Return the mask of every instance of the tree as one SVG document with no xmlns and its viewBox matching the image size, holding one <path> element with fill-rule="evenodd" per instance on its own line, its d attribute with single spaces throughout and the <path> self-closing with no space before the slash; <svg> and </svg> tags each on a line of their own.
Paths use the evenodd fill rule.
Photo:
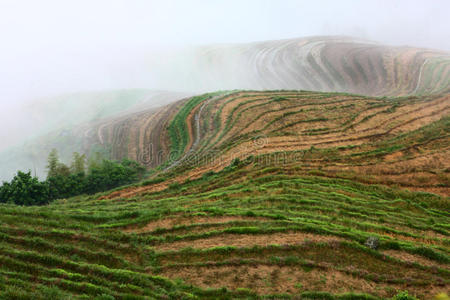
<svg viewBox="0 0 450 300">
<path fill-rule="evenodd" d="M 130 160 L 130 159 L 125 158 L 121 161 L 121 165 L 125 167 L 127 169 L 127 173 L 130 178 L 130 180 L 134 181 L 141 180 L 146 170 L 144 166 L 140 165 L 137 161 Z"/>
<path fill-rule="evenodd" d="M 48 186 L 46 182 L 39 182 L 38 177 L 31 177 L 31 171 L 26 173 L 19 171 L 14 177 L 11 182 L 11 183 L 3 185 L 2 190 L 6 189 L 8 190 L 2 191 L 2 196 L 6 197 L 5 202 L 10 203 L 14 203 L 18 205 L 41 205 L 49 203 L 49 191 Z"/>
<path fill-rule="evenodd" d="M 58 163 L 54 176 L 61 176 L 66 177 L 70 175 L 71 173 L 71 169 L 66 165 L 62 163 Z"/>
<path fill-rule="evenodd" d="M 85 174 L 86 156 L 85 154 L 81 155 L 77 152 L 74 152 L 73 155 L 73 159 L 70 168 L 72 174 Z"/>
<path fill-rule="evenodd" d="M 89 173 L 86 178 L 86 193 L 94 193 L 107 190 L 118 186 L 131 183 L 141 179 L 145 171 L 145 168 L 136 162 L 126 159 L 121 162 L 113 161 L 104 159 L 102 162 L 95 167 L 90 167 Z"/>
<path fill-rule="evenodd" d="M 47 178 L 56 176 L 59 162 L 59 159 L 58 154 L 56 149 L 52 149 L 49 155 L 47 160 L 48 164 L 46 167 L 48 170 Z"/>
<path fill-rule="evenodd" d="M 93 171 L 92 170 L 100 168 L 102 163 L 102 154 L 99 152 L 95 152 L 94 154 L 89 157 L 88 168 L 89 173 Z"/>
<path fill-rule="evenodd" d="M 60 162 L 57 151 L 54 148 L 48 156 L 48 175 L 46 181 L 40 183 L 37 177 L 31 177 L 31 170 L 27 173 L 19 171 L 10 183 L 4 182 L 0 189 L 0 203 L 14 203 L 20 205 L 41 205 L 49 203 L 50 200 L 61 198 L 66 198 L 86 193 L 90 194 L 111 189 L 116 187 L 134 182 L 141 179 L 145 172 L 145 168 L 138 163 L 129 159 L 125 159 L 120 162 L 102 159 L 98 152 L 90 161 L 88 173 L 86 175 L 86 156 L 78 153 L 73 153 L 73 160 L 70 167 Z"/>
<path fill-rule="evenodd" d="M 48 178 L 47 181 L 49 188 L 49 194 L 51 199 L 68 198 L 77 195 L 83 194 L 85 191 L 85 175 L 81 173 L 76 174 L 70 174 L 67 176 L 60 176 L 60 175 Z"/>
<path fill-rule="evenodd" d="M 3 182 L 2 186 L 0 186 L 0 203 L 5 203 L 9 202 L 10 198 L 10 191 L 11 193 L 10 184 L 7 182 Z"/>
</svg>

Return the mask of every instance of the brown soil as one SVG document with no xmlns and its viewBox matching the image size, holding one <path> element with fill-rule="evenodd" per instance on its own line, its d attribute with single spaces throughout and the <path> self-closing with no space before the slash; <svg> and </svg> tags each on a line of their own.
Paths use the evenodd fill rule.
<svg viewBox="0 0 450 300">
<path fill-rule="evenodd" d="M 387 298 L 391 297 L 395 294 L 395 290 L 408 290 L 410 294 L 418 296 L 421 298 L 428 298 L 441 292 L 446 292 L 446 287 L 435 287 L 431 286 L 421 287 L 415 287 L 403 285 L 391 285 L 376 283 L 341 272 L 333 270 L 320 270 L 314 269 L 310 271 L 306 271 L 299 267 L 262 265 L 253 265 L 249 266 L 215 266 L 195 267 L 195 266 L 171 268 L 163 269 L 162 275 L 172 279 L 180 278 L 191 284 L 205 288 L 211 287 L 216 288 L 226 287 L 234 290 L 238 288 L 248 288 L 260 294 L 268 294 L 283 293 L 296 294 L 305 291 L 324 291 L 332 293 L 344 293 L 348 292 L 367 293 Z"/>
<path fill-rule="evenodd" d="M 133 227 L 125 229 L 124 231 L 127 232 L 141 233 L 154 231 L 156 229 L 161 228 L 168 229 L 172 228 L 176 226 L 198 224 L 218 224 L 236 221 L 245 221 L 266 220 L 263 218 L 256 218 L 241 216 L 222 216 L 218 217 L 196 216 L 189 217 L 187 216 L 181 216 L 177 217 L 174 217 L 157 220 L 149 223 L 142 227 L 137 228 Z"/>
<path fill-rule="evenodd" d="M 259 130 L 265 126 L 266 126 L 268 121 L 280 116 L 284 113 L 293 112 L 299 111 L 300 109 L 307 110 L 313 108 L 317 108 L 318 105 L 306 105 L 302 102 L 314 102 L 310 99 L 304 99 L 301 98 L 297 99 L 291 99 L 288 107 L 283 108 L 280 104 L 276 103 L 271 103 L 270 106 L 265 106 L 261 108 L 257 108 L 247 111 L 245 116 L 241 116 L 241 120 L 237 122 L 234 131 L 243 134 Z M 339 105 L 344 105 L 349 102 L 351 103 L 355 101 L 354 99 L 346 99 L 349 97 L 335 97 L 328 99 L 331 102 L 337 101 L 344 100 L 338 104 L 335 103 L 323 104 L 319 107 L 322 109 L 328 107 Z M 259 119 L 253 119 L 254 115 L 259 115 L 266 110 L 273 110 L 278 109 L 276 112 L 270 112 L 259 117 Z M 283 118 L 282 122 L 288 124 L 290 120 L 287 118 Z M 231 130 L 229 135 L 223 138 L 225 139 L 232 135 L 233 130 Z M 248 124 L 245 123 L 249 120 L 252 120 L 252 122 Z M 297 116 L 301 115 L 306 113 L 298 113 Z M 298 104 L 294 107 L 291 107 L 296 104 Z M 266 99 L 270 101 L 270 98 Z M 295 114 L 293 118 L 295 119 Z"/>
<path fill-rule="evenodd" d="M 263 246 L 267 246 L 275 244 L 278 245 L 290 245 L 299 244 L 307 240 L 317 242 L 326 242 L 344 240 L 338 237 L 299 232 L 294 233 L 259 234 L 258 235 L 244 234 L 224 234 L 217 236 L 201 239 L 185 241 L 179 241 L 171 243 L 167 243 L 155 246 L 158 251 L 162 251 L 177 250 L 189 247 L 202 249 L 223 246 L 248 247 L 256 245 Z"/>
<path fill-rule="evenodd" d="M 392 257 L 393 257 L 405 262 L 412 263 L 417 263 L 424 266 L 434 267 L 438 267 L 446 269 L 448 268 L 448 266 L 443 264 L 439 264 L 438 262 L 430 260 L 421 256 L 408 253 L 402 251 L 394 250 L 387 250 L 382 253 Z"/>
<path fill-rule="evenodd" d="M 395 152 L 391 154 L 386 155 L 384 158 L 385 161 L 388 162 L 398 161 L 398 160 L 404 156 L 403 152 L 399 151 L 397 152 Z"/>
</svg>

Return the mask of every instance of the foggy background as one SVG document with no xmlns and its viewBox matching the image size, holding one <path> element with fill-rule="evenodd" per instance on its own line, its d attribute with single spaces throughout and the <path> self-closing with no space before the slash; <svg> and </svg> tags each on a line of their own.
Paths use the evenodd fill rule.
<svg viewBox="0 0 450 300">
<path fill-rule="evenodd" d="M 108 0 L 83 1 L 77 0 L 0 0 L 0 151 L 30 135 L 34 126 L 26 109 L 34 100 L 66 93 L 129 88 L 162 89 L 175 91 L 188 89 L 182 83 L 158 80 L 165 64 L 175 64 L 175 69 L 182 69 L 183 65 L 176 65 L 177 52 L 196 46 L 217 43 L 235 43 L 323 35 L 346 35 L 372 40 L 391 45 L 406 45 L 439 49 L 450 51 L 450 24 L 449 20 L 450 0 L 367 1 L 235 0 L 179 0 L 143 1 L 133 0 L 120 1 Z"/>
</svg>

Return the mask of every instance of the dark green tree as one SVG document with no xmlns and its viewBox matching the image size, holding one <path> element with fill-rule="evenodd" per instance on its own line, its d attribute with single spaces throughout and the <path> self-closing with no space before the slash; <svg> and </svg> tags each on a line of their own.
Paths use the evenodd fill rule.
<svg viewBox="0 0 450 300">
<path fill-rule="evenodd" d="M 9 201 L 10 197 L 11 190 L 10 185 L 11 184 L 7 182 L 3 182 L 2 186 L 0 186 L 0 203 L 6 203 Z"/>
<path fill-rule="evenodd" d="M 18 205 L 43 205 L 49 203 L 49 190 L 48 186 L 46 182 L 39 182 L 38 177 L 31 177 L 31 171 L 27 172 L 27 173 L 19 171 L 14 177 L 11 182 L 2 186 L 2 198 L 5 202 L 10 203 L 14 203 Z"/>
<path fill-rule="evenodd" d="M 25 173 L 19 171 L 10 183 L 4 182 L 0 189 L 0 203 L 14 203 L 20 205 L 39 205 L 46 204 L 51 200 L 70 197 L 82 194 L 90 194 L 111 189 L 120 186 L 141 180 L 145 172 L 145 168 L 134 161 L 125 159 L 120 162 L 102 159 L 98 153 L 91 161 L 88 172 L 89 173 L 85 174 L 85 165 L 86 157 L 78 153 L 74 153 L 71 168 L 59 161 L 57 151 L 53 149 L 48 158 L 48 175 L 46 181 L 40 183 L 37 177 L 32 177 L 31 172 Z"/>
</svg>

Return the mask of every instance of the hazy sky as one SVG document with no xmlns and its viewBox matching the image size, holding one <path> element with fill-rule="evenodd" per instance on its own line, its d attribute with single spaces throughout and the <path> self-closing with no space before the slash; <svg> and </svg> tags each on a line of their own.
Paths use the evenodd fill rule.
<svg viewBox="0 0 450 300">
<path fill-rule="evenodd" d="M 128 69 L 126 64 L 133 65 L 140 58 L 157 55 L 156 51 L 178 46 L 226 42 L 239 42 L 319 35 L 342 34 L 367 38 L 390 44 L 420 46 L 450 50 L 450 24 L 449 20 L 450 0 L 367 1 L 273 0 L 188 0 L 178 1 L 126 0 L 122 1 L 106 0 L 0 0 L 0 101 L 1 105 L 27 97 L 32 97 L 69 91 L 131 87 L 152 87 L 151 79 L 139 77 L 134 69 Z"/>
<path fill-rule="evenodd" d="M 157 88 L 148 74 L 146 61 L 155 60 L 160 53 L 180 47 L 212 43 L 241 42 L 288 38 L 316 35 L 345 35 L 361 37 L 395 45 L 409 45 L 450 50 L 450 0 L 365 1 L 275 0 L 164 0 L 158 1 L 140 0 L 0 0 L 0 120 L 14 120 L 18 111 L 17 104 L 29 99 L 75 91 L 140 87 L 145 88 Z"/>
</svg>

